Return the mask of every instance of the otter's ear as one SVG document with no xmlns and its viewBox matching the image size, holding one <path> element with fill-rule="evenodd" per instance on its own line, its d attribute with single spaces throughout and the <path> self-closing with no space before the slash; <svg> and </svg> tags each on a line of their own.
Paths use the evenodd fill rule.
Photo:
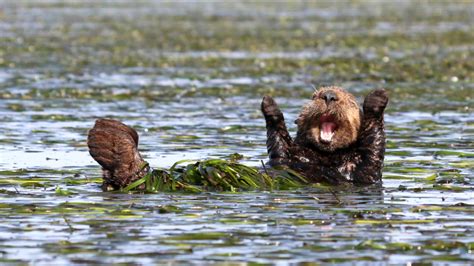
<svg viewBox="0 0 474 266">
<path fill-rule="evenodd" d="M 300 115 L 296 118 L 298 119 L 295 119 L 294 123 L 299 127 L 301 127 L 302 126 L 304 122 L 304 118 L 302 114 L 300 112 Z"/>
<path fill-rule="evenodd" d="M 366 97 L 364 101 L 363 108 L 364 114 L 368 114 L 370 113 L 379 115 L 382 114 L 388 102 L 388 97 L 387 92 L 383 89 L 378 89 L 371 91 Z"/>
</svg>

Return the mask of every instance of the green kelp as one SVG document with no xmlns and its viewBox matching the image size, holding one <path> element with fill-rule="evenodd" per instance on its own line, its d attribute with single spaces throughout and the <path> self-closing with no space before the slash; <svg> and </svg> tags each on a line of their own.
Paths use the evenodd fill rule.
<svg viewBox="0 0 474 266">
<path fill-rule="evenodd" d="M 183 160 L 176 162 L 173 166 L 168 169 L 156 169 L 121 190 L 125 192 L 137 191 L 152 192 L 170 192 L 175 191 L 192 192 L 215 191 L 228 191 L 232 192 L 252 190 L 283 190 L 293 188 L 300 188 L 310 183 L 307 179 L 293 170 L 284 168 L 274 169 L 276 168 L 268 169 L 264 167 L 264 171 L 235 162 L 219 159 L 209 159 L 189 164 L 183 167 L 180 165 L 191 162 L 188 160 Z"/>
</svg>

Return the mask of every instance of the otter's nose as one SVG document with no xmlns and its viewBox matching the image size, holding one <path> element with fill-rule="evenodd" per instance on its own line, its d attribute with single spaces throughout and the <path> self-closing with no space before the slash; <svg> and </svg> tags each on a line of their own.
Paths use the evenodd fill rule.
<svg viewBox="0 0 474 266">
<path fill-rule="evenodd" d="M 332 102 L 333 101 L 337 101 L 338 99 L 338 98 L 335 92 L 330 90 L 330 91 L 325 92 L 322 96 L 322 97 L 326 102 L 326 104 L 328 104 Z"/>
</svg>

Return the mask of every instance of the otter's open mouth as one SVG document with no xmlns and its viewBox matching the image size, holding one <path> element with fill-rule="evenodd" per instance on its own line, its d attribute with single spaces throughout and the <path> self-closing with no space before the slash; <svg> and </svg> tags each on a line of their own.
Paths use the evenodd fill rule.
<svg viewBox="0 0 474 266">
<path fill-rule="evenodd" d="M 329 143 L 331 142 L 335 132 L 337 128 L 337 125 L 335 119 L 332 115 L 322 115 L 320 118 L 320 140 L 323 142 Z"/>
</svg>

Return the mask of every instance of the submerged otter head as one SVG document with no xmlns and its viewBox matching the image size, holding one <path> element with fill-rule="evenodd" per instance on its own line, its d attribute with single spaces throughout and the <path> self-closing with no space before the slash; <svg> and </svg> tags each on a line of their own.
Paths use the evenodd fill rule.
<svg viewBox="0 0 474 266">
<path fill-rule="evenodd" d="M 297 141 L 311 144 L 320 150 L 325 151 L 332 152 L 338 149 L 347 147 L 356 141 L 358 136 L 361 120 L 360 108 L 356 101 L 354 96 L 343 89 L 339 87 L 322 87 L 313 94 L 312 101 L 304 106 L 297 120 L 295 121 L 298 126 Z"/>
</svg>

